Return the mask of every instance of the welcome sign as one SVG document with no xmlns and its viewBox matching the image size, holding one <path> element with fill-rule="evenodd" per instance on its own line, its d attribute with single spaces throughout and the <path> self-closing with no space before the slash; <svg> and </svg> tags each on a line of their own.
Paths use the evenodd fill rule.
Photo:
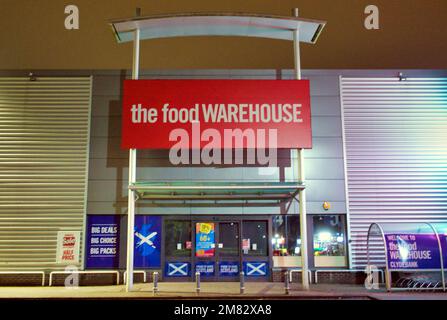
<svg viewBox="0 0 447 320">
<path fill-rule="evenodd" d="M 224 149 L 246 148 L 251 149 L 312 148 L 309 80 L 125 80 L 124 85 L 122 124 L 122 147 L 127 149 L 131 148 L 142 149 L 170 149 L 174 147 L 182 149 L 199 149 L 203 148 Z"/>
<path fill-rule="evenodd" d="M 426 269 L 441 269 L 441 263 L 438 239 L 435 234 L 386 234 L 385 239 L 387 248 L 388 268 L 392 270 L 403 270 Z"/>
</svg>

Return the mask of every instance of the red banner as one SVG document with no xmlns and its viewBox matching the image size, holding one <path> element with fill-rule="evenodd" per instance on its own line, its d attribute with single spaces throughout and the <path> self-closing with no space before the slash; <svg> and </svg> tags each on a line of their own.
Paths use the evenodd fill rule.
<svg viewBox="0 0 447 320">
<path fill-rule="evenodd" d="M 212 147 L 217 148 L 312 148 L 309 80 L 126 80 L 124 84 L 123 112 L 122 117 L 122 147 L 141 149 L 169 149 L 174 146 L 191 149 Z"/>
</svg>

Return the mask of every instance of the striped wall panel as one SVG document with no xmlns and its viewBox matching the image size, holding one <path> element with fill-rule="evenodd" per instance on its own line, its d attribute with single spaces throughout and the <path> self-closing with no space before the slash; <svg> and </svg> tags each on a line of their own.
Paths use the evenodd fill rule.
<svg viewBox="0 0 447 320">
<path fill-rule="evenodd" d="M 17 78 L 0 78 L 0 270 L 9 270 L 58 269 L 63 268 L 55 264 L 57 231 L 61 230 L 84 231 L 89 143 L 89 125 L 92 81 L 90 77 L 48 77 L 38 78 L 31 82 L 29 78 Z"/>
<path fill-rule="evenodd" d="M 366 264 L 366 238 L 369 225 L 374 222 L 390 222 L 394 223 L 447 221 L 447 78 L 348 78 L 342 77 L 340 81 L 342 108 L 349 217 L 351 236 L 351 268 L 363 268 Z M 384 265 L 379 243 L 373 242 L 372 261 L 377 265 Z"/>
</svg>

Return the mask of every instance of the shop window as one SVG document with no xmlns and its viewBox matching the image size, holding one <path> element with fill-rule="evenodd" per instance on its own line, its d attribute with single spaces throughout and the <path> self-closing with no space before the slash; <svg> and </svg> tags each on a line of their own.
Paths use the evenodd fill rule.
<svg viewBox="0 0 447 320">
<path fill-rule="evenodd" d="M 300 225 L 299 216 L 273 216 L 273 229 L 272 240 L 273 256 L 300 256 L 301 245 L 300 232 Z"/>
<path fill-rule="evenodd" d="M 244 221 L 242 231 L 243 236 L 242 239 L 242 251 L 244 255 L 259 256 L 268 256 L 268 237 L 267 222 L 263 221 Z"/>
<path fill-rule="evenodd" d="M 345 220 L 344 216 L 338 215 L 319 215 L 317 216 L 313 216 L 313 244 L 315 260 L 315 267 L 343 267 L 347 266 Z"/>
<path fill-rule="evenodd" d="M 191 240 L 191 221 L 173 220 L 169 220 L 165 222 L 165 255 L 169 257 L 187 257 L 191 256 L 192 243 Z"/>
</svg>

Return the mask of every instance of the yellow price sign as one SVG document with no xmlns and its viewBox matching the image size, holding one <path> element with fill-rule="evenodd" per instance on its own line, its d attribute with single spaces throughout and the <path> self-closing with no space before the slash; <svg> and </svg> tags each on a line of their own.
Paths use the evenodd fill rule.
<svg viewBox="0 0 447 320">
<path fill-rule="evenodd" d="M 213 228 L 213 224 L 204 223 L 200 223 L 200 228 L 199 226 L 200 233 L 207 234 L 209 234 Z"/>
</svg>

